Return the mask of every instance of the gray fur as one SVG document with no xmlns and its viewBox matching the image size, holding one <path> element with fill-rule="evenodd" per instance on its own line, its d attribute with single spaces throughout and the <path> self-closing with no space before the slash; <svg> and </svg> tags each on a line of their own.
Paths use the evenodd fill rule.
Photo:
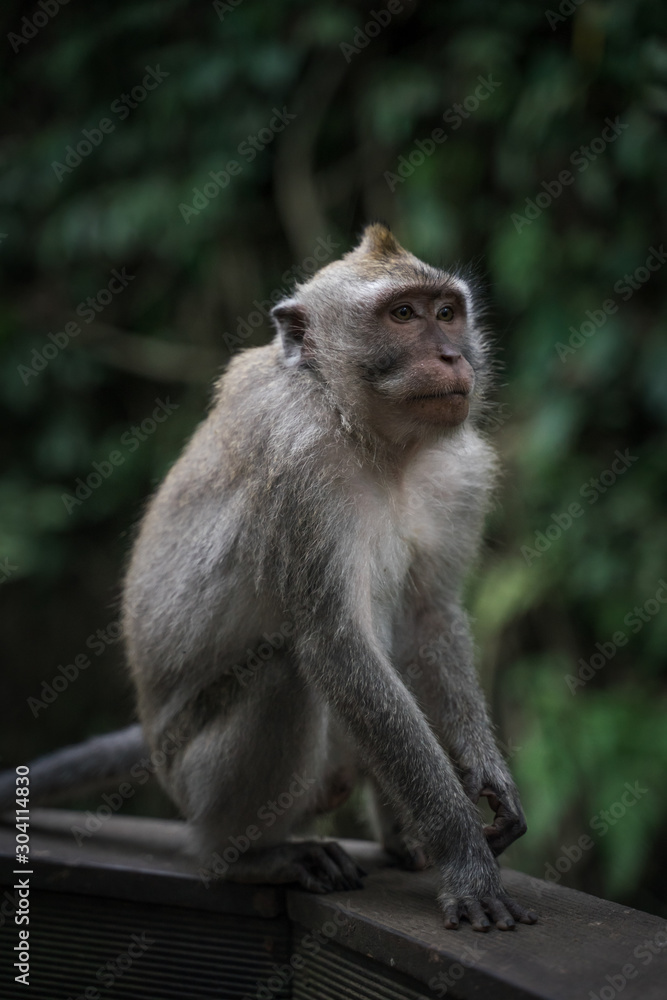
<svg viewBox="0 0 667 1000">
<path fill-rule="evenodd" d="M 426 854 L 440 870 L 446 926 L 456 926 L 463 912 L 478 930 L 488 925 L 480 899 L 499 928 L 534 919 L 504 895 L 495 855 L 526 829 L 516 789 L 495 744 L 472 662 L 472 648 L 460 600 L 461 584 L 476 553 L 496 470 L 495 454 L 476 428 L 486 404 L 490 366 L 476 301 L 464 280 L 424 264 L 403 250 L 384 227 L 370 226 L 357 249 L 322 270 L 275 309 L 276 338 L 270 345 L 237 355 L 217 385 L 214 405 L 149 505 L 129 564 L 124 591 L 124 633 L 143 731 L 152 749 L 175 727 L 189 738 L 157 776 L 190 823 L 207 872 L 233 841 L 250 845 L 236 862 L 217 870 L 242 881 L 296 881 L 315 892 L 355 885 L 355 868 L 339 854 L 290 841 L 314 814 L 334 805 L 359 773 L 371 774 L 385 843 L 410 866 L 423 864 Z M 435 385 L 466 386 L 466 417 L 439 426 L 445 402 L 425 399 Z M 402 328 L 387 311 L 406 289 L 425 316 Z M 498 820 L 486 833 L 474 802 L 486 787 L 497 796 Z M 430 302 L 456 303 L 452 326 L 432 318 Z M 263 823 L 266 805 L 290 799 L 290 806 Z M 447 412 L 462 412 L 461 394 L 446 400 Z M 419 657 L 424 646 L 437 650 L 429 658 Z"/>
</svg>

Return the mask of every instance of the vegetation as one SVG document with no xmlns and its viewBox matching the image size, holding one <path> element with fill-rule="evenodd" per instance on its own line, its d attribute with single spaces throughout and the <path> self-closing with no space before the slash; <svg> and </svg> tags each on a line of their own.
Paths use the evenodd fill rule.
<svg viewBox="0 0 667 1000">
<path fill-rule="evenodd" d="M 177 0 L 5 6 L 8 65 L 0 204 L 5 300 L 0 329 L 0 401 L 5 427 L 0 504 L 1 624 L 6 661 L 2 760 L 7 765 L 129 720 L 133 709 L 115 626 L 121 569 L 141 506 L 201 417 L 214 376 L 234 350 L 265 342 L 271 335 L 262 304 L 320 261 L 341 254 L 367 219 L 384 218 L 415 253 L 439 263 L 473 260 L 489 291 L 490 317 L 504 370 L 490 429 L 507 467 L 485 554 L 470 593 L 484 681 L 523 795 L 531 830 L 509 858 L 519 868 L 664 914 L 667 880 L 660 840 L 665 823 L 667 584 L 665 263 L 667 62 L 660 0 L 556 2 L 551 9 L 518 0 L 378 3 L 237 0 L 193 5 Z"/>
</svg>

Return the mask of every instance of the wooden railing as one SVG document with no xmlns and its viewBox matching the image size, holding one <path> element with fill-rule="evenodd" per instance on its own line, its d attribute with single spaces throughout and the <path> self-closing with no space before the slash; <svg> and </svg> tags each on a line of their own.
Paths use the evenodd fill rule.
<svg viewBox="0 0 667 1000">
<path fill-rule="evenodd" d="M 58 810 L 32 811 L 29 876 L 17 865 L 13 827 L 0 827 L 0 997 L 54 1000 L 102 1000 L 118 997 L 152 1000 L 220 998 L 326 1000 L 345 998 L 407 1000 L 440 997 L 497 1000 L 532 997 L 547 1000 L 665 1000 L 667 996 L 667 926 L 664 920 L 509 870 L 503 876 L 513 895 L 540 912 L 540 923 L 508 932 L 475 933 L 467 924 L 455 932 L 445 930 L 435 902 L 436 888 L 433 872 L 407 873 L 385 866 L 383 853 L 371 842 L 349 841 L 344 844 L 370 872 L 364 890 L 321 896 L 273 887 L 241 886 L 209 879 L 184 852 L 184 825 L 177 822 L 109 816 L 93 831 L 83 814 Z M 29 987 L 16 981 L 19 932 L 29 929 Z M 15 923 L 16 905 L 27 897 L 30 923 Z M 28 879 L 29 897 L 15 895 L 14 885 Z"/>
</svg>

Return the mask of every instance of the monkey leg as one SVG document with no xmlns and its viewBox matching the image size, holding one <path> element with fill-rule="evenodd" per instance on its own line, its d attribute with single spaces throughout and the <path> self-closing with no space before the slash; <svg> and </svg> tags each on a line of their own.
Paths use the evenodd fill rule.
<svg viewBox="0 0 667 1000">
<path fill-rule="evenodd" d="M 196 709 L 185 710 L 179 721 L 190 737 L 180 756 L 174 761 L 164 784 L 191 824 L 195 848 L 207 869 L 232 881 L 255 883 L 296 883 L 314 893 L 359 888 L 361 870 L 337 843 L 288 839 L 314 814 L 332 806 L 341 793 L 338 768 L 332 771 L 329 762 L 328 710 L 312 688 L 294 675 L 287 660 L 269 663 L 244 686 L 231 676 L 217 682 L 212 691 L 198 695 Z"/>
<path fill-rule="evenodd" d="M 430 865 L 425 850 L 419 841 L 410 835 L 406 824 L 401 818 L 397 809 L 387 802 L 387 798 L 375 781 L 372 786 L 371 817 L 373 825 L 386 851 L 395 858 L 398 866 L 406 870 L 413 871 L 422 870 Z"/>
<path fill-rule="evenodd" d="M 329 707 L 327 714 L 327 749 L 325 770 L 314 802 L 314 815 L 320 815 L 332 811 L 345 803 L 350 797 L 359 777 L 359 771 L 357 763 L 358 751 L 347 730 Z"/>
</svg>

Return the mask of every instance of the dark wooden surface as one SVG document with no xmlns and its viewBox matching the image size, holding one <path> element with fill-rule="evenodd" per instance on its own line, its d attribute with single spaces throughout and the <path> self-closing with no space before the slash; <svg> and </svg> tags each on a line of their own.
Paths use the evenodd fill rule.
<svg viewBox="0 0 667 1000">
<path fill-rule="evenodd" d="M 445 930 L 435 901 L 437 884 L 433 872 L 407 873 L 385 866 L 386 858 L 376 845 L 358 841 L 344 843 L 370 872 L 364 890 L 321 896 L 273 887 L 247 887 L 218 883 L 205 888 L 197 874 L 198 864 L 184 853 L 184 824 L 119 816 L 110 817 L 99 832 L 77 847 L 70 828 L 81 820 L 80 814 L 59 810 L 33 810 L 31 821 L 32 887 L 226 912 L 274 917 L 286 911 L 299 928 L 335 928 L 334 942 L 423 982 L 435 996 L 513 998 L 534 997 L 546 1000 L 591 1000 L 591 995 L 602 1000 L 667 1000 L 667 923 L 659 918 L 505 869 L 504 882 L 517 899 L 539 911 L 540 923 L 508 932 L 475 933 L 467 924 L 455 932 Z M 12 885 L 14 830 L 0 826 L 0 881 Z"/>
<path fill-rule="evenodd" d="M 213 880 L 207 886 L 198 875 L 199 862 L 186 854 L 185 823 L 121 816 L 113 816 L 105 820 L 102 829 L 88 838 L 79 846 L 71 828 L 84 826 L 82 813 L 57 809 L 31 809 L 30 837 L 31 886 L 35 888 L 89 894 L 152 903 L 177 904 L 203 910 L 269 917 L 279 916 L 285 912 L 285 891 L 271 886 L 240 886 Z M 13 862 L 14 828 L 0 825 L 0 881 L 10 885 L 14 877 L 6 873 L 17 867 Z"/>
</svg>

